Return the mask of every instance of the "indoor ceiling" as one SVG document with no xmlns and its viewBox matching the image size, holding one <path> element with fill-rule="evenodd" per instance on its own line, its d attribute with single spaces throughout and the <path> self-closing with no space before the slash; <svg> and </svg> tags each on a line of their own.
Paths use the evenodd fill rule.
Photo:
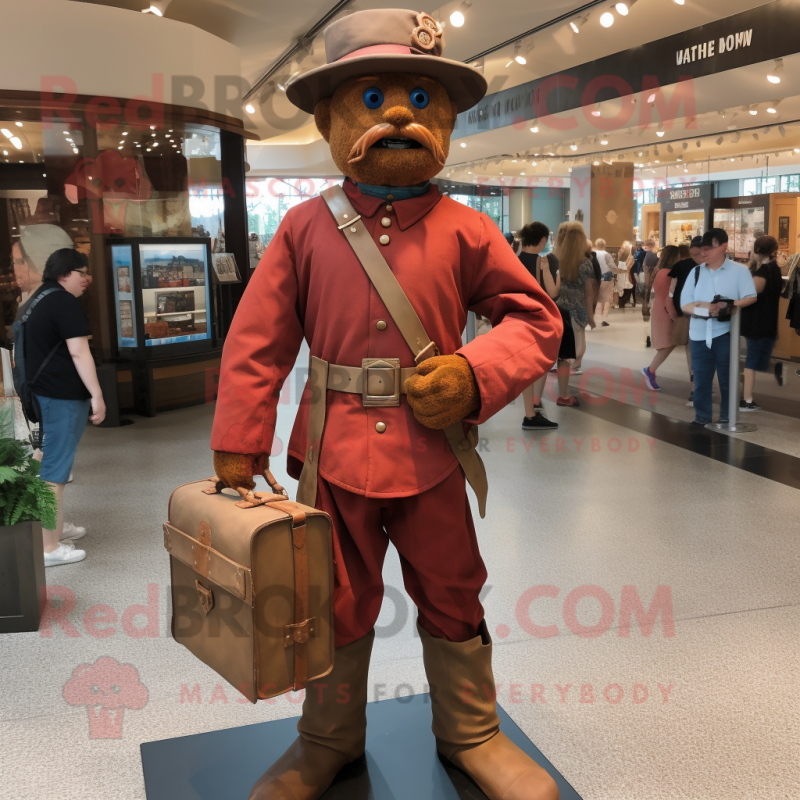
<svg viewBox="0 0 800 800">
<path fill-rule="evenodd" d="M 526 127 L 509 127 L 473 135 L 462 142 L 454 142 L 443 176 L 449 171 L 451 179 L 504 181 L 512 171 L 522 178 L 568 175 L 570 167 L 603 159 L 635 161 L 642 176 L 675 175 L 678 170 L 721 172 L 755 165 L 755 158 L 800 160 L 793 150 L 800 142 L 800 100 L 800 82 L 792 79 L 800 60 L 787 59 L 786 77 L 779 93 L 765 81 L 763 63 L 695 81 L 697 118 L 676 120 L 657 138 L 658 116 L 650 126 L 600 132 L 588 109 L 578 116 L 580 123 L 565 141 L 563 133 L 540 125 L 535 135 Z M 599 25 L 599 15 L 613 4 L 572 0 L 503 0 L 473 0 L 466 9 L 462 0 L 454 0 L 427 11 L 445 24 L 448 57 L 478 65 L 494 92 L 765 4 L 756 0 L 687 0 L 682 6 L 673 0 L 637 0 L 626 17 L 618 16 L 608 30 Z M 267 3 L 262 0 L 172 0 L 164 16 L 192 24 L 239 46 L 242 56 L 242 73 L 251 86 L 290 51 L 295 42 L 335 8 L 344 7 L 342 13 L 369 8 L 397 7 L 397 0 L 356 0 L 350 3 L 333 0 L 303 0 L 299 3 Z M 276 85 L 293 74 L 325 63 L 321 33 L 301 60 L 291 59 L 252 100 L 256 112 L 246 115 L 246 126 L 259 132 L 262 141 L 248 147 L 255 174 L 336 174 L 311 117 L 295 109 Z M 138 13 L 149 3 L 144 0 L 72 0 L 126 8 Z M 452 12 L 462 8 L 466 23 L 458 29 L 448 22 Z M 764 102 L 756 118 L 741 107 Z M 782 100 L 774 115 L 766 114 L 767 103 Z M 604 115 L 614 116 L 614 102 L 604 104 Z M 568 23 L 584 20 L 577 35 Z M 524 55 L 525 65 L 515 62 L 514 53 Z M 498 47 L 476 63 L 474 57 Z M 297 151 L 299 157 L 286 159 L 288 151 Z M 637 109 L 647 100 L 637 96 Z M 749 163 L 738 160 L 754 153 Z M 772 131 L 762 130 L 771 122 Z"/>
</svg>

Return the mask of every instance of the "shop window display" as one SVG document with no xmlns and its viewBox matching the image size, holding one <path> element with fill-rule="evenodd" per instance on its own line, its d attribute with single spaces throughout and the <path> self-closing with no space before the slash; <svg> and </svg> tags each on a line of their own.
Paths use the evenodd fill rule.
<svg viewBox="0 0 800 800">
<path fill-rule="evenodd" d="M 342 184 L 343 178 L 318 179 L 302 178 L 265 177 L 247 179 L 247 208 L 249 237 L 249 260 L 251 269 L 255 268 L 263 253 L 289 209 L 315 196 L 328 187 Z"/>
<path fill-rule="evenodd" d="M 184 116 L 187 110 L 168 106 L 142 107 L 138 119 L 113 112 L 113 97 L 100 117 L 91 118 L 89 99 L 76 101 L 67 112 L 44 112 L 37 98 L 18 108 L 16 96 L 0 102 L 0 347 L 10 348 L 13 338 L 11 328 L 20 306 L 38 288 L 48 256 L 59 248 L 75 248 L 88 256 L 92 283 L 81 301 L 92 328 L 91 349 L 99 363 L 117 363 L 121 409 L 139 409 L 137 382 L 147 382 L 145 371 L 127 364 L 127 360 L 174 358 L 197 361 L 197 379 L 149 396 L 148 412 L 177 403 L 202 402 L 208 394 L 201 362 L 215 359 L 235 307 L 236 287 L 211 285 L 211 253 L 227 253 L 230 244 L 243 262 L 246 243 L 243 218 L 227 216 L 231 199 L 241 201 L 245 188 L 238 177 L 234 154 L 241 151 L 239 139 L 245 135 L 235 120 L 192 111 L 190 123 Z M 144 245 L 161 248 L 151 252 L 167 262 L 140 262 Z M 234 225 L 235 241 L 226 245 L 225 220 Z M 223 154 L 227 160 L 230 180 L 223 177 Z"/>
</svg>

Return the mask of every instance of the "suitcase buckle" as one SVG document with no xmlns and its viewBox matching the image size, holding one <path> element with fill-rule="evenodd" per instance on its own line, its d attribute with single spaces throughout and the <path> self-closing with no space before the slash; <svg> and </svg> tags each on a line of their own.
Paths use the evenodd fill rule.
<svg viewBox="0 0 800 800">
<path fill-rule="evenodd" d="M 395 358 L 365 358 L 362 362 L 362 407 L 395 407 L 400 405 L 400 360 Z"/>
<path fill-rule="evenodd" d="M 284 647 L 287 648 L 296 643 L 301 644 L 306 643 L 313 636 L 315 625 L 315 618 L 308 618 L 304 623 L 287 624 L 284 629 Z"/>
<path fill-rule="evenodd" d="M 205 614 L 208 615 L 214 606 L 214 599 L 213 592 L 200 584 L 200 582 L 196 580 L 195 584 L 200 604 Z"/>
</svg>

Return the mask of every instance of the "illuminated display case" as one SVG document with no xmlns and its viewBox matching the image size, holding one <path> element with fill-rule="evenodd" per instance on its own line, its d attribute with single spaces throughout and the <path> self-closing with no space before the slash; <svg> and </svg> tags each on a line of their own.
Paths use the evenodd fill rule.
<svg viewBox="0 0 800 800">
<path fill-rule="evenodd" d="M 211 252 L 209 238 L 109 239 L 107 243 L 114 287 L 117 345 L 121 355 L 139 355 L 147 358 L 200 352 L 213 347 L 212 302 L 210 275 Z"/>
</svg>

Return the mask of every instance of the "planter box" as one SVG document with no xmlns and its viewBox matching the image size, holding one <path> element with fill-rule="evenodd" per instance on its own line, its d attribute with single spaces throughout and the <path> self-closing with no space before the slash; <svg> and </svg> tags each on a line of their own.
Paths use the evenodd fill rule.
<svg viewBox="0 0 800 800">
<path fill-rule="evenodd" d="M 22 522 L 10 527 L 0 526 L 0 633 L 35 631 L 39 629 L 40 619 L 45 600 L 45 571 L 41 522 Z"/>
</svg>

